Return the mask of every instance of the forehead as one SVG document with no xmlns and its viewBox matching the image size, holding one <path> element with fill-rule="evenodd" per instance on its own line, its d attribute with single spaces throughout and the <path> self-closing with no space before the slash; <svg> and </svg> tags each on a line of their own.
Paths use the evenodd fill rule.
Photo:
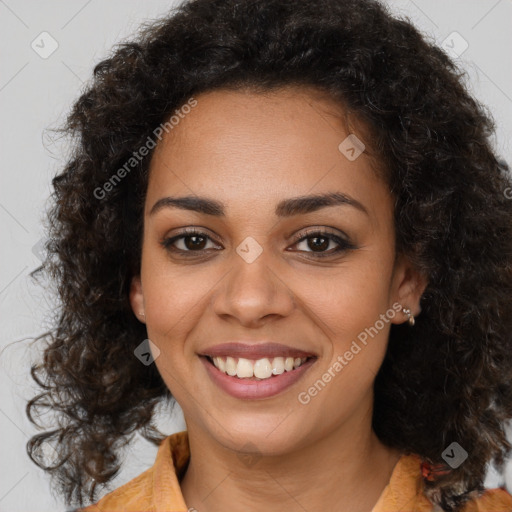
<svg viewBox="0 0 512 512">
<path fill-rule="evenodd" d="M 157 151 L 165 146 L 169 148 L 200 143 L 204 145 L 215 139 L 215 144 L 209 149 L 212 156 L 225 151 L 229 147 L 230 152 L 235 152 L 238 143 L 243 143 L 247 146 L 249 134 L 253 139 L 253 146 L 259 145 L 259 151 L 276 148 L 284 148 L 299 141 L 305 149 L 313 143 L 318 146 L 318 136 L 325 137 L 327 129 L 337 141 L 341 135 L 347 136 L 351 131 L 351 124 L 357 124 L 357 130 L 362 130 L 362 124 L 323 91 L 312 88 L 290 86 L 263 92 L 255 92 L 249 89 L 223 89 L 206 92 L 196 97 L 196 105 L 185 115 L 180 116 L 179 123 L 166 134 Z M 325 140 L 328 145 L 333 140 Z"/>
<path fill-rule="evenodd" d="M 226 205 L 236 200 L 254 203 L 259 198 L 274 198 L 336 191 L 363 198 L 372 203 L 388 189 L 375 172 L 374 161 L 365 149 L 359 156 L 344 152 L 355 140 L 364 143 L 365 137 L 361 124 L 348 115 L 340 105 L 321 91 L 292 87 L 263 93 L 244 90 L 216 90 L 195 96 L 197 103 L 164 137 L 155 149 L 150 168 L 148 198 L 154 200 L 164 193 L 170 195 L 179 194 L 224 197 Z M 356 153 L 362 148 L 356 145 Z"/>
</svg>

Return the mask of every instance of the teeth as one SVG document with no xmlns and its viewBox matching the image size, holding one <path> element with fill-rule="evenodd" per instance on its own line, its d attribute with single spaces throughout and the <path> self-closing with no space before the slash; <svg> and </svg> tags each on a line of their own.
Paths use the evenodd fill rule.
<svg viewBox="0 0 512 512">
<path fill-rule="evenodd" d="M 255 377 L 260 380 L 270 378 L 274 375 L 280 375 L 286 371 L 290 371 L 302 365 L 308 358 L 276 357 L 271 360 L 267 358 L 256 360 L 251 360 L 244 358 L 237 358 L 229 357 L 213 357 L 213 363 L 219 370 L 228 375 L 240 378 L 250 378 Z"/>
<path fill-rule="evenodd" d="M 221 371 L 226 372 L 226 363 L 224 359 L 220 357 L 216 357 L 214 358 L 213 358 L 215 366 L 221 370 Z"/>
<path fill-rule="evenodd" d="M 268 358 L 257 360 L 254 364 L 254 376 L 258 378 L 263 379 L 269 378 L 272 374 L 272 366 Z"/>
<path fill-rule="evenodd" d="M 277 357 L 273 359 L 272 364 L 272 372 L 275 376 L 276 375 L 282 374 L 285 370 L 284 363 L 284 359 L 281 357 Z"/>
<path fill-rule="evenodd" d="M 237 365 L 235 361 L 232 357 L 227 357 L 226 360 L 226 366 L 225 371 L 228 375 L 232 376 L 236 375 L 237 371 Z M 215 365 L 215 360 L 214 363 Z"/>
<path fill-rule="evenodd" d="M 240 378 L 248 378 L 253 377 L 254 373 L 254 367 L 252 363 L 247 359 L 241 358 L 239 358 L 237 368 L 236 375 Z"/>
</svg>

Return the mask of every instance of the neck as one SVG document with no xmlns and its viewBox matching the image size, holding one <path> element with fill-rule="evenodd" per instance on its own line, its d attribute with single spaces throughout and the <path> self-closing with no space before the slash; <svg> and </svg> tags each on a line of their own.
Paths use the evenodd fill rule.
<svg viewBox="0 0 512 512">
<path fill-rule="evenodd" d="M 346 436 L 346 428 L 341 428 L 292 453 L 276 456 L 243 456 L 221 445 L 194 425 L 187 425 L 188 429 L 191 456 L 187 470 L 181 482 L 182 493 L 188 506 L 200 512 L 218 512 L 228 510 L 263 510 L 270 512 L 317 510 L 342 510 L 346 512 L 371 512 L 383 491 L 400 456 L 399 452 L 383 445 L 374 434 L 370 425 L 365 429 L 350 428 L 351 436 Z"/>
</svg>

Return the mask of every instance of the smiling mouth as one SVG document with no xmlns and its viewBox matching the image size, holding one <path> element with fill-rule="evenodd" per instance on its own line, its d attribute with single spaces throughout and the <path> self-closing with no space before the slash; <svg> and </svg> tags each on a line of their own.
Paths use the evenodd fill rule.
<svg viewBox="0 0 512 512">
<path fill-rule="evenodd" d="M 303 365 L 308 361 L 316 358 L 315 356 L 305 357 L 283 357 L 263 358 L 255 360 L 238 357 L 222 356 L 210 357 L 212 356 L 201 356 L 204 357 L 221 372 L 229 376 L 245 380 L 267 380 L 278 376 L 286 372 L 292 372 Z"/>
</svg>

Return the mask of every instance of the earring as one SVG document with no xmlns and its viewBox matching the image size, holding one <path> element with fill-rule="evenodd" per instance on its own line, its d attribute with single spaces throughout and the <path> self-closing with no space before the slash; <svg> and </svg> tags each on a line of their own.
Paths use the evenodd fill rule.
<svg viewBox="0 0 512 512">
<path fill-rule="evenodd" d="M 145 317 L 145 313 L 146 312 L 142 311 L 140 313 L 141 316 Z"/>
<path fill-rule="evenodd" d="M 402 306 L 402 312 L 408 316 L 408 323 L 410 327 L 414 326 L 415 322 L 415 318 L 410 309 L 408 308 L 403 308 Z"/>
</svg>

